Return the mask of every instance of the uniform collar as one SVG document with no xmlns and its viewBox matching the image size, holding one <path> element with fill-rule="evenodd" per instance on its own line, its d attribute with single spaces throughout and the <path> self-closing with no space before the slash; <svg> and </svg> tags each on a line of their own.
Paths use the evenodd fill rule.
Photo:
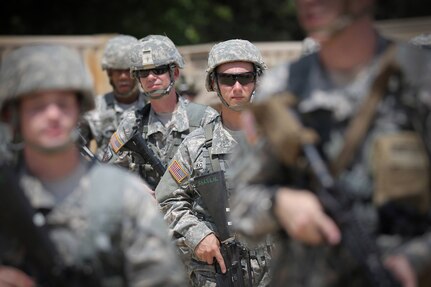
<svg viewBox="0 0 431 287">
<path fill-rule="evenodd" d="M 229 132 L 223 125 L 220 119 L 215 124 L 213 131 L 212 148 L 211 154 L 229 154 L 233 151 L 237 144 L 237 142 Z"/>
<path fill-rule="evenodd" d="M 189 120 L 187 115 L 186 106 L 187 104 L 182 97 L 178 97 L 178 100 L 176 108 L 173 113 L 172 118 L 170 122 L 169 127 L 164 127 L 160 121 L 157 118 L 152 108 L 149 115 L 148 126 L 148 136 L 158 132 L 165 133 L 166 130 L 176 131 L 181 133 L 189 129 Z"/>
</svg>

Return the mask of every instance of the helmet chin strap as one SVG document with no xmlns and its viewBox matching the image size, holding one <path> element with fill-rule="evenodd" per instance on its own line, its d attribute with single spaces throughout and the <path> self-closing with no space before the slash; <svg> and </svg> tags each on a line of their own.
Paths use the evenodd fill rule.
<svg viewBox="0 0 431 287">
<path fill-rule="evenodd" d="M 170 83 L 166 89 L 160 89 L 148 92 L 143 92 L 143 93 L 146 98 L 153 99 L 159 99 L 169 94 L 172 89 L 173 88 L 175 83 L 174 74 L 174 70 L 172 67 L 169 69 Z M 142 83 L 141 86 L 142 88 Z"/>
</svg>

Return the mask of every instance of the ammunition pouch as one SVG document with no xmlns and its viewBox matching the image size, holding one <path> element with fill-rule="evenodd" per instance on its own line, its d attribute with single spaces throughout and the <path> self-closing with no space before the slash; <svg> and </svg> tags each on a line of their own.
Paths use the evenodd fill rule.
<svg viewBox="0 0 431 287">
<path fill-rule="evenodd" d="M 407 131 L 381 136 L 376 139 L 373 148 L 373 173 L 375 186 L 374 187 L 373 201 L 378 206 L 382 206 L 388 202 L 397 202 L 411 207 L 422 213 L 426 213 L 430 207 L 430 187 L 429 183 L 430 167 L 429 160 L 425 148 L 421 139 L 416 133 Z"/>
</svg>

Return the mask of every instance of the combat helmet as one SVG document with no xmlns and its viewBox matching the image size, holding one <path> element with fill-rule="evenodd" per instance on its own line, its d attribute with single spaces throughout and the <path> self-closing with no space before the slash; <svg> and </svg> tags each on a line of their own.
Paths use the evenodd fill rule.
<svg viewBox="0 0 431 287">
<path fill-rule="evenodd" d="M 173 42 L 168 37 L 161 35 L 149 35 L 139 40 L 139 43 L 135 44 L 132 49 L 130 55 L 131 66 L 130 71 L 133 77 L 139 79 L 139 71 L 143 70 L 147 70 L 166 65 L 169 66 L 170 84 L 166 89 L 157 90 L 149 92 L 144 91 L 144 95 L 151 98 L 156 99 L 168 94 L 173 87 L 175 82 L 174 75 L 174 71 L 176 67 L 181 69 L 184 68 L 184 60 Z"/>
<path fill-rule="evenodd" d="M 135 37 L 127 35 L 119 35 L 110 39 L 107 43 L 105 47 L 101 61 L 101 66 L 103 70 L 112 69 L 124 70 L 130 68 L 130 59 L 129 54 L 130 50 L 138 41 Z"/>
<path fill-rule="evenodd" d="M 208 66 L 206 70 L 206 78 L 205 83 L 207 91 L 216 91 L 218 96 L 223 104 L 223 105 L 234 110 L 239 110 L 229 106 L 222 96 L 218 88 L 213 87 L 213 83 L 216 82 L 215 73 L 217 67 L 222 64 L 232 62 L 249 62 L 253 64 L 256 77 L 260 77 L 267 67 L 257 47 L 247 40 L 237 39 L 234 39 L 219 43 L 213 46 L 209 53 L 208 62 Z M 253 91 L 254 96 L 255 91 Z"/>
<path fill-rule="evenodd" d="M 0 106 L 3 108 L 6 103 L 21 98 L 29 93 L 46 90 L 51 90 L 55 89 L 76 91 L 82 96 L 81 103 L 81 112 L 85 112 L 94 108 L 93 86 L 91 77 L 79 53 L 74 49 L 59 45 L 48 45 L 32 45 L 19 48 L 7 54 L 3 59 L 0 68 Z"/>
<path fill-rule="evenodd" d="M 216 91 L 212 85 L 212 78 L 214 74 L 215 69 L 220 65 L 225 63 L 241 61 L 246 62 L 250 62 L 254 64 L 256 75 L 260 76 L 267 67 L 263 60 L 260 52 L 256 46 L 246 40 L 235 39 L 222 42 L 214 45 L 209 53 L 208 62 L 208 66 L 206 70 L 206 87 L 207 91 Z"/>
</svg>

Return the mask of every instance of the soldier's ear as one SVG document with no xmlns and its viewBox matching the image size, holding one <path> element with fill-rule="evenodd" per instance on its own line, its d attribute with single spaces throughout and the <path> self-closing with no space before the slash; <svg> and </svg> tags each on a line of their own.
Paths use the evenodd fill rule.
<svg viewBox="0 0 431 287">
<path fill-rule="evenodd" d="M 174 70 L 174 77 L 175 81 L 178 80 L 179 76 L 180 76 L 180 72 L 178 67 L 175 67 Z"/>
</svg>

